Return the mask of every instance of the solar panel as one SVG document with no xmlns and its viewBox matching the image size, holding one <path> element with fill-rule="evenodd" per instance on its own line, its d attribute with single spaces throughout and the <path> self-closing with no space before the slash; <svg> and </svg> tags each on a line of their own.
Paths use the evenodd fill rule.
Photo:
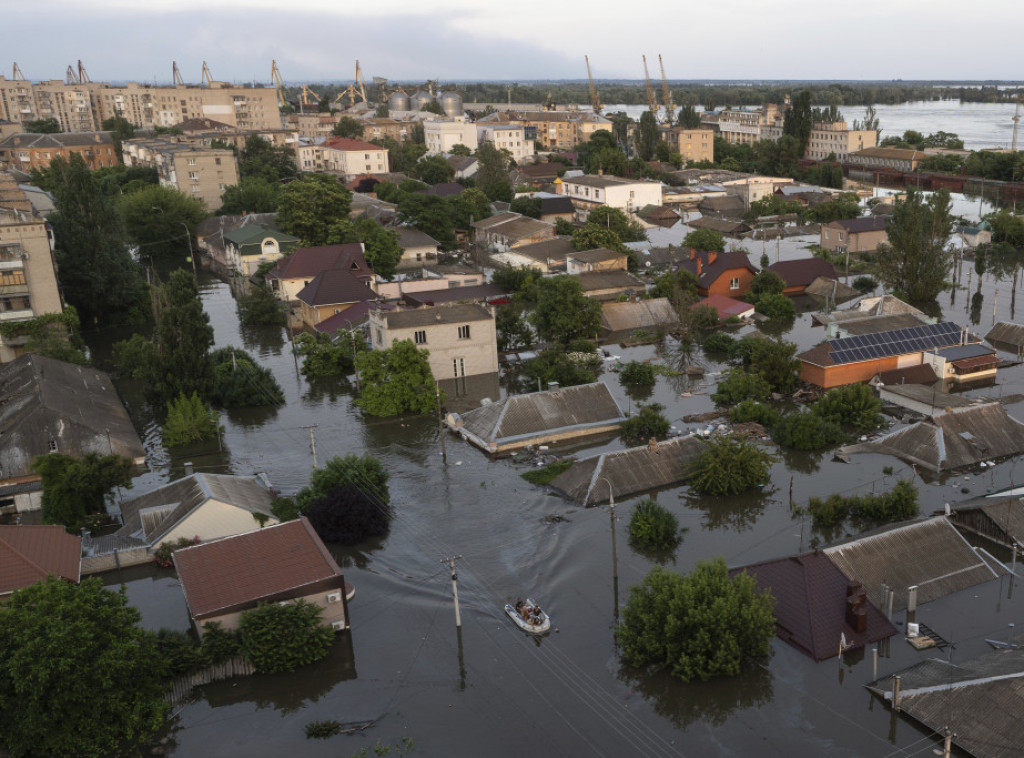
<svg viewBox="0 0 1024 758">
<path fill-rule="evenodd" d="M 935 348 L 952 346 L 960 343 L 961 328 L 953 322 L 943 322 L 936 324 L 928 324 L 872 334 L 855 336 L 828 341 L 833 364 L 842 364 L 923 351 Z M 978 340 L 972 335 L 968 338 L 973 342 Z"/>
</svg>

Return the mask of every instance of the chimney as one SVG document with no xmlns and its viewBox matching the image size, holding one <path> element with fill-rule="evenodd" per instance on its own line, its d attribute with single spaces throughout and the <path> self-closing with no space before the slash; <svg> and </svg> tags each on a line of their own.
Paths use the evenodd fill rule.
<svg viewBox="0 0 1024 758">
<path fill-rule="evenodd" d="M 598 176 L 603 176 L 604 174 L 604 170 L 602 169 L 598 169 Z"/>
<path fill-rule="evenodd" d="M 185 475 L 190 476 L 194 473 L 193 462 L 185 462 L 184 467 Z"/>
<path fill-rule="evenodd" d="M 710 265 L 715 262 L 718 256 L 718 251 L 707 251 L 708 264 Z"/>
<path fill-rule="evenodd" d="M 862 585 L 858 582 L 853 582 L 847 585 L 845 623 L 858 634 L 862 634 L 866 631 L 867 617 L 867 597 Z"/>
<path fill-rule="evenodd" d="M 658 449 L 658 442 L 656 438 L 652 436 L 649 440 L 648 445 L 648 450 L 651 452 L 656 452 Z"/>
<path fill-rule="evenodd" d="M 698 257 L 696 261 L 696 270 L 698 279 L 702 276 L 702 260 Z"/>
<path fill-rule="evenodd" d="M 689 260 L 693 261 L 696 257 L 696 253 L 695 249 L 691 247 L 690 249 L 689 256 Z"/>
</svg>

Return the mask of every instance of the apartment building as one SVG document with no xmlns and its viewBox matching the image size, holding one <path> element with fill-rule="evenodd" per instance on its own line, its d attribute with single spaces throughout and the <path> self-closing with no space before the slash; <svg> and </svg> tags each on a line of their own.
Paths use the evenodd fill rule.
<svg viewBox="0 0 1024 758">
<path fill-rule="evenodd" d="M 423 122 L 424 140 L 427 147 L 426 155 L 436 155 L 450 152 L 455 145 L 462 144 L 474 152 L 478 146 L 478 137 L 477 128 L 475 124 L 454 120 L 436 120 Z"/>
<path fill-rule="evenodd" d="M 808 144 L 803 157 L 812 160 L 824 160 L 833 155 L 837 161 L 845 161 L 851 153 L 874 147 L 877 143 L 877 132 L 873 130 L 851 130 L 845 121 L 817 122 L 813 124 Z M 783 118 L 780 116 L 773 122 L 762 127 L 761 139 L 776 141 L 783 135 Z"/>
<path fill-rule="evenodd" d="M 51 233 L 44 220 L 32 212 L 28 200 L 9 174 L 0 173 L 0 323 L 27 321 L 48 313 L 61 313 L 63 309 L 57 280 Z M 0 364 L 12 361 L 23 352 L 27 337 L 8 337 L 0 334 Z"/>
<path fill-rule="evenodd" d="M 4 76 L 0 76 L 0 120 L 5 120 L 17 124 L 22 124 L 38 119 L 36 101 L 32 83 L 22 79 L 7 80 Z"/>
<path fill-rule="evenodd" d="M 185 194 L 202 200 L 212 212 L 222 206 L 221 195 L 227 187 L 237 184 L 239 180 L 237 161 L 231 150 L 201 147 L 172 139 L 134 139 L 123 142 L 124 163 L 130 166 L 152 166 L 156 168 L 162 185 L 175 187 Z"/>
<path fill-rule="evenodd" d="M 679 153 L 685 161 L 701 162 L 705 161 L 714 162 L 714 132 L 708 129 L 685 129 L 681 127 L 661 127 L 659 131 L 662 139 L 668 144 L 671 150 Z"/>
<path fill-rule="evenodd" d="M 80 155 L 90 170 L 117 165 L 119 162 L 110 132 L 97 132 L 88 132 L 52 134 L 18 133 L 0 141 L 0 163 L 28 172 L 34 169 L 46 170 L 54 158 L 61 157 L 67 159 L 73 154 Z"/>
<path fill-rule="evenodd" d="M 388 151 L 379 146 L 360 140 L 345 138 L 332 138 L 321 145 L 321 151 L 324 170 L 342 173 L 347 181 L 364 173 L 382 174 L 390 172 Z"/>
<path fill-rule="evenodd" d="M 662 186 L 660 182 L 624 179 L 619 177 L 600 175 L 586 175 L 570 178 L 563 178 L 557 183 L 558 193 L 568 196 L 572 201 L 580 221 L 585 221 L 590 211 L 603 206 L 617 208 L 631 215 L 647 205 L 660 205 L 662 201 Z"/>
<path fill-rule="evenodd" d="M 284 125 L 288 128 L 297 131 L 300 136 L 308 139 L 325 138 L 331 137 L 334 128 L 343 114 L 339 113 L 294 113 L 284 116 Z"/>
<path fill-rule="evenodd" d="M 363 139 L 367 141 L 390 138 L 400 142 L 408 141 L 413 122 L 401 121 L 389 118 L 368 118 L 360 120 L 363 124 Z"/>
<path fill-rule="evenodd" d="M 62 132 L 88 132 L 100 129 L 102 119 L 93 102 L 93 93 L 98 87 L 90 83 L 80 84 L 67 84 L 60 79 L 33 84 L 33 89 L 36 101 L 38 118 L 43 119 L 53 118 L 60 124 Z"/>
<path fill-rule="evenodd" d="M 536 153 L 534 140 L 526 140 L 525 128 L 522 124 L 493 122 L 485 124 L 476 124 L 476 135 L 479 142 L 489 141 L 497 148 L 507 150 L 517 164 L 532 158 Z"/>
</svg>

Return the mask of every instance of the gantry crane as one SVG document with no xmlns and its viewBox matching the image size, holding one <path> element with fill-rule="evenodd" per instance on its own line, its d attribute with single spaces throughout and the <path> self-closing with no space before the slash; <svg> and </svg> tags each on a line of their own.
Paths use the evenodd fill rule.
<svg viewBox="0 0 1024 758">
<path fill-rule="evenodd" d="M 15 61 L 13 65 L 12 79 L 16 81 L 25 81 L 25 78 L 18 65 Z"/>
<path fill-rule="evenodd" d="M 78 82 L 82 84 L 91 83 L 91 79 L 89 77 L 81 60 L 79 59 L 77 63 Z"/>
<path fill-rule="evenodd" d="M 1018 131 L 1021 114 L 1022 97 L 1019 94 L 1016 99 L 1016 105 L 1015 114 L 1012 119 L 1014 125 L 1012 135 L 1011 149 L 1014 153 L 1017 151 L 1018 139 Z"/>
<path fill-rule="evenodd" d="M 307 85 L 303 84 L 302 87 L 299 101 L 300 105 L 300 112 L 306 112 L 306 107 L 313 104 L 310 100 L 311 97 L 318 107 L 321 102 L 321 98 Z"/>
<path fill-rule="evenodd" d="M 175 86 L 185 86 L 184 82 L 179 69 L 177 65 L 176 61 L 172 61 L 172 81 Z"/>
<path fill-rule="evenodd" d="M 76 72 L 73 66 L 69 64 L 67 68 L 66 73 L 65 83 L 71 85 L 79 83 Z"/>
<path fill-rule="evenodd" d="M 73 66 L 69 65 L 66 72 L 66 84 L 77 84 L 92 83 L 87 73 L 81 60 L 78 60 L 77 72 Z"/>
<path fill-rule="evenodd" d="M 202 84 L 205 86 L 213 86 L 214 82 L 211 71 L 208 66 L 206 61 L 203 61 L 202 66 Z"/>
<path fill-rule="evenodd" d="M 600 114 L 603 108 L 600 102 L 596 86 L 592 77 L 589 62 L 589 58 L 586 54 L 585 57 L 589 86 L 589 90 L 592 108 L 595 114 Z"/>
<path fill-rule="evenodd" d="M 366 92 L 362 73 L 358 58 L 355 63 L 355 85 L 358 89 L 359 94 L 363 102 L 369 102 Z"/>
<path fill-rule="evenodd" d="M 658 56 L 662 79 L 663 93 L 663 98 L 666 120 L 667 124 L 672 125 L 674 118 L 674 105 L 670 88 L 668 84 L 663 63 L 661 53 Z"/>
<path fill-rule="evenodd" d="M 649 108 L 650 112 L 657 118 L 658 112 L 660 107 L 656 99 L 655 94 L 650 81 L 647 63 L 645 55 L 642 55 L 645 75 L 646 90 Z"/>
<path fill-rule="evenodd" d="M 285 108 L 288 104 L 285 94 L 285 88 L 277 65 L 276 60 L 272 60 L 271 79 L 276 92 L 279 108 Z"/>
</svg>

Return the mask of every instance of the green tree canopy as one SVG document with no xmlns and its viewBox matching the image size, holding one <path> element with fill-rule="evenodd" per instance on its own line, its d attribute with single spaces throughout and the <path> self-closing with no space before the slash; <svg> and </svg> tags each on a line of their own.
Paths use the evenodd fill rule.
<svg viewBox="0 0 1024 758">
<path fill-rule="evenodd" d="M 946 286 L 952 254 L 945 248 L 952 230 L 950 194 L 945 189 L 926 197 L 914 188 L 908 188 L 905 200 L 897 204 L 886 222 L 888 243 L 879 246 L 877 260 L 879 278 L 894 292 L 914 302 L 932 302 Z"/>
<path fill-rule="evenodd" d="M 123 141 L 135 137 L 135 125 L 119 114 L 102 121 L 101 126 L 101 130 L 111 132 L 111 136 L 114 143 L 115 150 L 119 161 L 123 160 Z"/>
<path fill-rule="evenodd" d="M 30 121 L 23 123 L 22 127 L 25 132 L 30 133 L 39 133 L 43 134 L 60 133 L 61 129 L 59 121 L 54 118 L 45 118 Z"/>
<path fill-rule="evenodd" d="M 776 458 L 755 444 L 729 436 L 717 436 L 708 441 L 706 448 L 687 469 L 691 487 L 695 491 L 706 495 L 723 496 L 735 495 L 763 485 L 769 481 L 771 465 Z"/>
<path fill-rule="evenodd" d="M 209 357 L 214 375 L 214 384 L 210 399 L 217 405 L 227 408 L 277 406 L 284 404 L 284 394 L 272 372 L 244 350 L 230 346 L 214 350 Z"/>
<path fill-rule="evenodd" d="M 716 251 L 720 253 L 724 252 L 725 248 L 725 241 L 724 237 L 721 233 L 708 229 L 698 229 L 687 234 L 683 241 L 683 246 L 701 251 Z"/>
<path fill-rule="evenodd" d="M 454 177 L 455 170 L 442 155 L 434 155 L 422 157 L 416 165 L 415 172 L 418 178 L 429 185 L 433 185 L 445 182 L 450 182 Z"/>
<path fill-rule="evenodd" d="M 356 403 L 366 412 L 375 416 L 393 416 L 405 413 L 429 413 L 435 409 L 435 381 L 430 368 L 427 352 L 419 350 L 411 340 L 400 340 L 390 348 L 370 351 L 356 356 L 356 367 L 360 375 L 361 391 Z"/>
<path fill-rule="evenodd" d="M 587 219 L 587 226 L 593 226 L 613 230 L 622 242 L 632 242 L 647 241 L 647 233 L 639 222 L 631 218 L 620 209 L 608 206 L 600 206 L 589 213 Z"/>
<path fill-rule="evenodd" d="M 364 130 L 363 125 L 357 120 L 347 116 L 342 116 L 335 125 L 331 132 L 332 136 L 337 137 L 362 140 Z"/>
<path fill-rule="evenodd" d="M 0 744 L 15 758 L 45 756 L 97 758 L 121 752 L 146 740 L 162 726 L 167 706 L 153 634 L 138 627 L 140 613 L 128 604 L 126 593 L 105 589 L 98 577 L 85 578 L 79 585 L 52 576 L 15 593 L 0 608 Z"/>
<path fill-rule="evenodd" d="M 533 218 L 539 219 L 541 215 L 541 199 L 531 196 L 526 195 L 515 198 L 511 203 L 509 211 Z"/>
<path fill-rule="evenodd" d="M 208 214 L 202 201 L 184 194 L 176 188 L 160 185 L 148 185 L 132 193 L 125 195 L 120 199 L 119 208 L 127 232 L 131 240 L 140 247 L 140 252 L 153 258 L 180 261 L 182 266 L 191 269 L 186 260 L 190 250 L 190 239 L 196 227 Z"/>
<path fill-rule="evenodd" d="M 333 225 L 328 233 L 327 244 L 352 243 L 358 242 L 364 244 L 364 257 L 370 267 L 377 275 L 390 281 L 393 279 L 404 251 L 399 244 L 397 234 L 394 230 L 385 228 L 374 219 L 363 216 L 353 221 L 348 219 L 340 220 Z"/>
<path fill-rule="evenodd" d="M 489 141 L 485 141 L 477 149 L 478 168 L 475 178 L 477 187 L 492 201 L 512 202 L 513 197 L 512 188 L 509 175 L 511 156 L 507 150 L 497 148 Z"/>
<path fill-rule="evenodd" d="M 165 446 L 174 447 L 214 438 L 220 432 L 219 416 L 194 392 L 189 398 L 181 394 L 168 403 L 166 421 L 162 429 L 162 439 Z"/>
<path fill-rule="evenodd" d="M 245 177 L 237 184 L 226 187 L 221 197 L 223 206 L 217 211 L 217 215 L 238 215 L 246 213 L 271 213 L 277 211 L 281 189 L 281 185 L 275 182 L 271 182 L 261 176 Z"/>
<path fill-rule="evenodd" d="M 653 113 L 647 109 L 640 116 L 636 137 L 636 148 L 641 160 L 648 161 L 654 159 L 657 143 L 660 141 L 657 122 Z"/>
<path fill-rule="evenodd" d="M 293 178 L 298 174 L 293 151 L 286 146 L 276 147 L 269 141 L 257 135 L 250 135 L 239 155 L 239 173 L 241 178 L 259 177 L 269 182 L 274 183 Z"/>
<path fill-rule="evenodd" d="M 172 272 L 166 285 L 160 288 L 158 295 L 160 306 L 155 344 L 156 352 L 155 362 L 151 369 L 150 392 L 165 402 L 182 394 L 189 396 L 194 392 L 204 399 L 210 398 L 214 385 L 213 367 L 209 353 L 214 340 L 214 332 L 200 300 L 196 283 L 191 273 L 180 269 Z"/>
<path fill-rule="evenodd" d="M 327 495 L 330 491 L 339 487 L 349 486 L 356 487 L 379 502 L 385 504 L 390 502 L 388 483 L 390 476 L 379 459 L 369 455 L 359 456 L 352 453 L 343 457 L 334 457 L 328 460 L 322 468 L 313 469 L 309 484 L 297 493 L 295 500 L 300 511 L 304 511 L 313 502 Z"/>
<path fill-rule="evenodd" d="M 669 510 L 650 498 L 645 498 L 634 506 L 628 528 L 630 544 L 640 552 L 655 553 L 674 549 L 681 540 L 678 520 Z"/>
<path fill-rule="evenodd" d="M 457 240 L 449 205 L 444 198 L 427 194 L 406 194 L 398 202 L 399 217 L 407 223 L 416 227 L 437 241 L 444 250 L 451 250 L 456 246 Z"/>
<path fill-rule="evenodd" d="M 623 421 L 620 426 L 620 436 L 624 444 L 628 446 L 636 446 L 645 444 L 652 438 L 660 441 L 666 439 L 670 430 L 670 422 L 663 414 L 664 406 L 658 403 L 639 404 L 637 413 Z"/>
<path fill-rule="evenodd" d="M 468 187 L 463 192 L 445 198 L 451 220 L 455 229 L 466 231 L 470 231 L 472 223 L 490 217 L 492 213 L 488 197 L 479 189 L 475 187 Z"/>
<path fill-rule="evenodd" d="M 239 622 L 239 634 L 243 652 L 250 662 L 261 672 L 270 673 L 288 672 L 320 660 L 326 656 L 334 639 L 334 631 L 321 622 L 322 609 L 318 606 L 301 599 L 293 603 L 266 603 L 242 613 Z"/>
<path fill-rule="evenodd" d="M 105 515 L 107 498 L 115 487 L 131 488 L 131 460 L 115 454 L 102 455 L 94 452 L 78 458 L 59 453 L 52 453 L 36 458 L 31 467 L 40 476 L 43 489 L 42 502 L 42 515 L 45 523 L 64 525 L 70 533 L 77 534 L 90 517 Z"/>
<path fill-rule="evenodd" d="M 600 326 L 601 308 L 598 302 L 584 295 L 578 278 L 566 275 L 553 276 L 537 280 L 537 306 L 531 316 L 531 320 L 541 338 L 564 345 L 578 338 L 589 339 L 596 334 Z"/>
<path fill-rule="evenodd" d="M 321 174 L 310 174 L 287 184 L 280 193 L 277 222 L 282 230 L 300 238 L 303 246 L 319 246 L 327 244 L 331 229 L 337 222 L 348 220 L 352 194 L 332 176 Z"/>
<path fill-rule="evenodd" d="M 624 245 L 622 240 L 616 232 L 601 226 L 588 223 L 582 227 L 572 232 L 572 240 L 574 249 L 580 251 L 591 250 L 599 248 L 603 248 L 631 256 L 635 259 L 635 254 Z"/>
<path fill-rule="evenodd" d="M 662 669 L 685 682 L 739 674 L 744 657 L 767 657 L 775 630 L 774 599 L 769 592 L 759 590 L 754 579 L 745 573 L 730 578 L 724 559 L 699 562 L 692 573 L 682 576 L 655 566 L 640 585 L 632 587 L 615 635 L 626 662 L 634 666 Z"/>
</svg>

